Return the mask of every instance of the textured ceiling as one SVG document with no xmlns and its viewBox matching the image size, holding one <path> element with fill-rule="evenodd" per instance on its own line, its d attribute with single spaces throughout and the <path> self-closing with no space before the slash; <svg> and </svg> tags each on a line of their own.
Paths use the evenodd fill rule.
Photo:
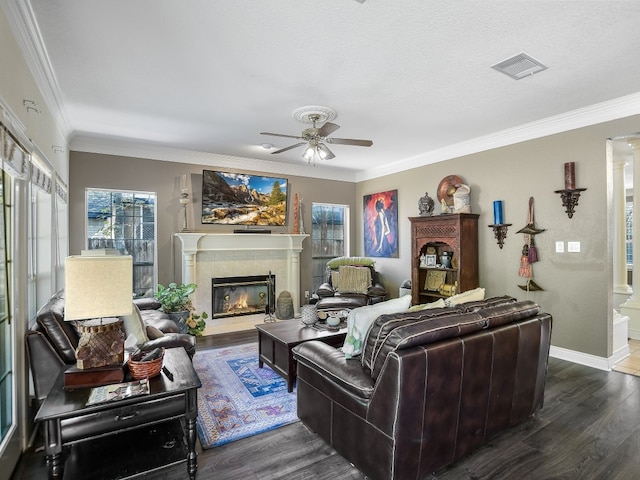
<svg viewBox="0 0 640 480">
<path fill-rule="evenodd" d="M 305 126 L 292 117 L 292 110 L 309 104 L 335 108 L 340 129 L 333 136 L 374 140 L 372 148 L 332 145 L 336 158 L 326 162 L 332 167 L 355 170 L 366 177 L 378 171 L 403 168 L 438 160 L 437 152 L 456 151 L 454 146 L 629 95 L 634 102 L 640 89 L 640 1 L 485 1 L 347 0 L 302 1 L 298 0 L 192 0 L 184 3 L 173 0 L 93 0 L 54 2 L 47 0 L 29 0 L 54 79 L 54 89 L 72 136 L 72 147 L 99 141 L 104 144 L 132 141 L 166 147 L 274 162 L 274 171 L 302 163 L 302 147 L 274 156 L 259 146 L 267 142 L 281 149 L 297 140 L 259 135 L 261 131 L 298 135 Z M 515 81 L 490 66 L 523 51 L 548 67 L 544 72 Z M 345 178 L 355 173 L 343 170 Z"/>
</svg>

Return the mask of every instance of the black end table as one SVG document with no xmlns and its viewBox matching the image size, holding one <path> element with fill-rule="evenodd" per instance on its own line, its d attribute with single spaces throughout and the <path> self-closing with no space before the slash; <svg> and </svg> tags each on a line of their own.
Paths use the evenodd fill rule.
<svg viewBox="0 0 640 480">
<path fill-rule="evenodd" d="M 86 406 L 91 388 L 84 388 L 68 391 L 63 388 L 63 371 L 35 416 L 35 421 L 43 423 L 45 442 L 45 453 L 51 479 L 62 479 L 64 471 L 63 447 L 85 441 L 101 439 L 110 436 L 178 419 L 184 419 L 184 434 L 188 450 L 186 460 L 189 477 L 195 479 L 197 469 L 196 436 L 197 402 L 197 389 L 202 385 L 199 378 L 186 351 L 182 348 L 165 349 L 163 364 L 171 374 L 172 380 L 164 372 L 149 380 L 150 393 L 121 400 Z"/>
</svg>

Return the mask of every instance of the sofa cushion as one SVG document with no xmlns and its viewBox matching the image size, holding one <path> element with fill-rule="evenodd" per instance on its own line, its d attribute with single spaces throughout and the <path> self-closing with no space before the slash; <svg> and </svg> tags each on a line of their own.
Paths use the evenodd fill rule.
<svg viewBox="0 0 640 480">
<path fill-rule="evenodd" d="M 381 315 L 391 313 L 395 313 L 407 310 L 411 302 L 411 296 L 407 295 L 402 297 L 371 305 L 356 308 L 350 311 L 347 320 L 347 335 L 342 349 L 346 358 L 350 358 L 361 353 L 364 341 L 368 330 L 375 319 Z"/>
<path fill-rule="evenodd" d="M 449 338 L 461 336 L 483 329 L 494 327 L 533 316 L 539 312 L 539 306 L 531 301 L 520 302 L 488 307 L 475 312 L 459 313 L 452 315 L 442 315 L 411 323 L 396 328 L 388 335 L 379 349 L 370 373 L 375 380 L 378 376 L 390 352 L 409 348 L 419 345 L 425 345 Z"/>
<path fill-rule="evenodd" d="M 293 348 L 292 352 L 296 359 L 300 362 L 312 365 L 315 371 L 319 373 L 322 377 L 329 379 L 333 383 L 362 399 L 369 399 L 372 395 L 374 386 L 371 378 L 363 373 L 360 363 L 357 359 L 346 359 L 339 350 L 319 341 L 311 341 L 301 343 Z"/>
<path fill-rule="evenodd" d="M 141 297 L 134 299 L 134 304 L 141 310 L 161 310 L 161 305 L 159 301 L 153 297 Z"/>
<path fill-rule="evenodd" d="M 363 348 L 362 359 L 361 357 L 362 366 L 371 372 L 381 348 L 389 334 L 397 328 L 408 325 L 413 323 L 420 322 L 444 316 L 457 315 L 464 312 L 462 309 L 455 307 L 442 307 L 438 308 L 431 308 L 415 311 L 402 312 L 393 314 L 381 315 L 374 321 L 367 333 Z"/>
<path fill-rule="evenodd" d="M 152 326 L 165 333 L 180 333 L 180 329 L 176 322 L 170 319 L 167 314 L 159 310 L 141 310 L 140 312 L 143 322 L 147 327 Z M 147 329 L 147 333 L 149 336 L 148 327 Z"/>
<path fill-rule="evenodd" d="M 357 293 L 366 294 L 371 284 L 371 273 L 368 267 L 344 266 L 340 266 L 337 277 L 334 281 L 333 271 L 332 274 L 332 282 L 337 291 L 341 293 Z"/>
</svg>

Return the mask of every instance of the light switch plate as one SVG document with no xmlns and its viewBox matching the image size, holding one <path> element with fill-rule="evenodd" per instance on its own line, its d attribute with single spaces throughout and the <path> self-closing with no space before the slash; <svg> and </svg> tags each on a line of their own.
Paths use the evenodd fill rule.
<svg viewBox="0 0 640 480">
<path fill-rule="evenodd" d="M 580 251 L 580 242 L 572 241 L 574 242 L 569 241 L 571 242 L 567 242 L 567 248 L 568 252 L 575 253 L 579 253 Z"/>
<path fill-rule="evenodd" d="M 556 253 L 564 253 L 564 242 L 562 241 L 556 241 L 555 244 L 555 249 Z"/>
</svg>

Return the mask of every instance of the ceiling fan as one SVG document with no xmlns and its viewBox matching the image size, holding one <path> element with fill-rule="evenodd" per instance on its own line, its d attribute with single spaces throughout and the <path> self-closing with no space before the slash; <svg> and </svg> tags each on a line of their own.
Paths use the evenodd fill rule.
<svg viewBox="0 0 640 480">
<path fill-rule="evenodd" d="M 282 134 L 267 132 L 261 132 L 262 135 L 266 135 L 298 139 L 303 141 L 275 151 L 271 152 L 273 154 L 279 154 L 306 144 L 307 146 L 302 156 L 310 163 L 316 159 L 325 160 L 335 158 L 335 154 L 328 148 L 326 144 L 336 144 L 362 146 L 369 147 L 374 143 L 370 140 L 352 139 L 337 138 L 329 137 L 329 135 L 339 129 L 339 125 L 329 122 L 324 123 L 321 127 L 317 127 L 317 123 L 326 120 L 327 116 L 315 111 L 302 116 L 300 120 L 312 123 L 312 127 L 304 129 L 300 136 Z"/>
</svg>

